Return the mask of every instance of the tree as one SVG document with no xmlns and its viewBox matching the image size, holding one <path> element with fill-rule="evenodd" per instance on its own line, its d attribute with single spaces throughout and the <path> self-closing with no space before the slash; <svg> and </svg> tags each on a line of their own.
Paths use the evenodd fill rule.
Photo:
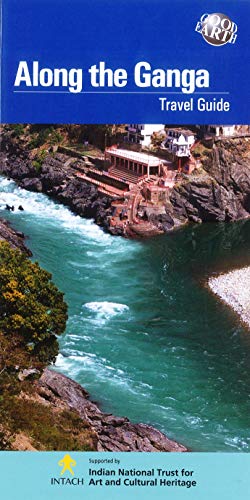
<svg viewBox="0 0 250 500">
<path fill-rule="evenodd" d="M 0 330 L 4 336 L 15 348 L 19 350 L 20 346 L 33 357 L 43 363 L 53 362 L 58 352 L 58 345 L 56 336 L 61 334 L 65 329 L 67 317 L 67 306 L 63 299 L 63 295 L 51 281 L 51 274 L 44 270 L 36 263 L 31 262 L 24 254 L 17 250 L 11 249 L 8 243 L 2 242 L 0 245 Z"/>
<path fill-rule="evenodd" d="M 161 132 L 153 132 L 152 136 L 151 137 L 151 142 L 153 147 L 158 148 L 159 148 L 166 137 L 166 133 L 163 131 L 159 131 Z"/>
</svg>

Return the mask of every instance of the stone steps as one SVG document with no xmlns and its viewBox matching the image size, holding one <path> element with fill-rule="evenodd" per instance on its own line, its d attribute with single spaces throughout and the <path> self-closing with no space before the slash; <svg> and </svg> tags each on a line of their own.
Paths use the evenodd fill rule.
<svg viewBox="0 0 250 500">
<path fill-rule="evenodd" d="M 119 169 L 115 167 L 111 167 L 109 170 L 109 174 L 113 176 L 122 181 L 125 181 L 129 183 L 137 184 L 140 177 L 137 175 L 125 169 L 119 168 Z"/>
</svg>

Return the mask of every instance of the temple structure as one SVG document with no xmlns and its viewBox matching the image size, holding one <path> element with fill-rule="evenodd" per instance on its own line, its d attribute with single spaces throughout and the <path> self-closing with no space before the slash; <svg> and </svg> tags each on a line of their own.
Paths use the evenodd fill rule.
<svg viewBox="0 0 250 500">
<path fill-rule="evenodd" d="M 178 157 L 189 157 L 191 148 L 195 142 L 196 137 L 194 133 L 187 129 L 172 128 L 167 130 L 167 138 L 165 142 L 165 147 L 172 153 Z"/>
<path fill-rule="evenodd" d="M 146 176 L 149 177 L 153 175 L 160 176 L 161 174 L 161 168 L 166 162 L 160 158 L 145 153 L 141 153 L 112 147 L 110 148 L 106 148 L 105 153 L 106 161 L 110 164 L 109 171 L 110 174 L 117 174 L 125 176 L 126 172 L 136 177 L 142 177 Z"/>
<path fill-rule="evenodd" d="M 188 129 L 178 128 L 170 128 L 166 130 L 167 134 L 167 138 L 165 140 L 162 145 L 163 149 L 167 150 L 169 155 L 172 160 L 177 166 L 179 172 L 191 173 L 191 172 L 195 167 L 195 163 L 191 150 L 195 143 L 196 139 L 196 134 L 192 131 Z"/>
<path fill-rule="evenodd" d="M 159 135 L 160 141 L 152 149 L 158 150 L 157 155 L 146 150 L 142 152 L 135 151 L 136 147 L 126 144 L 123 148 L 116 146 L 106 147 L 104 155 L 92 158 L 84 156 L 84 161 L 72 163 L 76 177 L 91 185 L 95 185 L 99 193 L 112 198 L 108 219 L 109 229 L 116 234 L 125 234 L 130 236 L 151 235 L 156 234 L 156 229 L 153 220 L 156 215 L 161 223 L 166 220 L 167 206 L 171 199 L 172 189 L 179 183 L 188 181 L 188 176 L 194 172 L 194 178 L 199 175 L 199 169 L 202 165 L 202 155 L 206 149 L 206 145 L 212 148 L 215 141 L 227 142 L 229 137 L 237 139 L 242 136 L 250 136 L 250 127 L 246 125 L 215 126 L 209 125 L 192 125 L 189 130 L 185 126 L 175 127 L 168 127 L 165 131 L 165 135 Z M 82 159 L 83 154 L 78 152 L 76 157 Z M 163 230 L 158 226 L 157 230 L 159 235 Z M 135 129 L 138 133 L 143 129 Z M 74 151 L 72 157 L 76 156 Z"/>
</svg>

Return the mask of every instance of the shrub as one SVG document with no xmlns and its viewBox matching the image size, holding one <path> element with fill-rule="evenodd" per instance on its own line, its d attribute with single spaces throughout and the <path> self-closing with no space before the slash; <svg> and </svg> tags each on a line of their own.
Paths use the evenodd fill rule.
<svg viewBox="0 0 250 500">
<path fill-rule="evenodd" d="M 39 450 L 70 450 L 74 451 L 81 450 L 88 451 L 96 449 L 96 437 L 88 423 L 83 421 L 75 411 L 69 410 L 54 409 L 39 402 L 32 400 L 32 395 L 26 395 L 26 397 L 10 397 L 7 393 L 2 402 L 0 400 L 0 418 L 4 420 L 5 427 L 4 432 L 0 433 L 0 449 L 11 449 L 11 441 L 13 442 L 16 434 L 21 433 L 27 436 L 35 448 Z M 7 439 L 8 434 L 12 439 Z"/>
<path fill-rule="evenodd" d="M 33 137 L 29 143 L 29 147 L 30 149 L 34 149 L 39 147 L 46 143 L 48 141 L 49 135 L 53 132 L 53 128 L 51 127 L 47 127 L 49 128 L 42 128 L 39 132 L 35 137 Z"/>
<path fill-rule="evenodd" d="M 50 145 L 54 145 L 60 143 L 63 139 L 62 135 L 58 132 L 55 130 L 53 130 L 50 135 L 49 140 L 50 141 L 48 141 Z"/>
<path fill-rule="evenodd" d="M 19 124 L 14 124 L 10 126 L 10 127 L 13 132 L 13 136 L 18 138 L 22 135 L 23 135 L 25 131 L 24 126 L 25 125 Z"/>
<path fill-rule="evenodd" d="M 47 151 L 45 149 L 41 149 L 43 150 L 39 151 L 37 155 L 35 160 L 32 162 L 33 166 L 35 169 L 38 174 L 41 170 L 41 167 L 44 161 L 47 154 Z"/>
<path fill-rule="evenodd" d="M 39 267 L 38 263 L 31 262 L 25 255 L 18 251 L 12 249 L 7 243 L 0 243 L 0 330 L 9 341 L 14 343 L 15 347 L 24 346 L 25 350 L 36 356 L 38 360 L 44 363 L 53 362 L 58 352 L 58 345 L 56 336 L 61 334 L 65 329 L 67 317 L 67 306 L 63 299 L 63 295 L 51 281 L 51 274 Z"/>
<path fill-rule="evenodd" d="M 35 160 L 32 162 L 34 169 L 35 167 L 35 169 L 38 174 L 41 170 L 41 163 L 39 161 Z"/>
</svg>

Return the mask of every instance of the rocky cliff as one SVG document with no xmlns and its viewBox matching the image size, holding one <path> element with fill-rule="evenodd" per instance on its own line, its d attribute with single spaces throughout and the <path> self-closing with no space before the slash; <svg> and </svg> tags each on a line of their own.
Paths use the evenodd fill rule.
<svg viewBox="0 0 250 500">
<path fill-rule="evenodd" d="M 172 191 L 170 195 L 170 211 L 173 217 L 178 219 L 183 222 L 233 221 L 249 217 L 250 211 L 250 138 L 233 138 L 231 139 L 220 139 L 199 145 L 201 168 L 195 170 L 193 174 L 188 178 L 184 178 Z"/>
<path fill-rule="evenodd" d="M 0 406 L 0 450 L 59 450 L 100 451 L 177 452 L 185 452 L 188 448 L 170 439 L 152 426 L 140 423 L 136 424 L 132 423 L 125 417 L 119 417 L 102 412 L 97 404 L 90 400 L 88 392 L 76 382 L 61 374 L 47 368 L 41 374 L 37 368 L 21 369 L 17 364 L 14 369 L 6 371 L 6 366 L 1 371 L 5 377 L 0 380 L 0 393 L 1 397 Z M 4 339 L 0 338 L 0 345 Z"/>
<path fill-rule="evenodd" d="M 100 410 L 96 403 L 90 402 L 88 392 L 78 384 L 67 377 L 52 370 L 46 369 L 40 379 L 36 382 L 37 392 L 41 401 L 46 404 L 50 403 L 55 409 L 62 407 L 76 411 L 85 422 L 89 424 L 95 435 L 95 446 L 98 451 L 148 451 L 183 452 L 188 450 L 185 447 L 169 439 L 159 431 L 151 426 L 143 424 L 133 424 L 126 418 L 104 413 Z"/>
<path fill-rule="evenodd" d="M 199 167 L 189 176 L 182 174 L 177 184 L 168 193 L 166 204 L 162 206 L 143 213 L 143 220 L 149 220 L 153 232 L 166 232 L 188 223 L 231 221 L 248 218 L 250 213 L 250 139 L 242 137 L 227 139 L 212 139 L 208 141 L 199 143 L 193 151 L 194 156 L 199 157 Z M 74 162 L 70 162 L 66 155 L 58 153 L 48 154 L 37 162 L 28 150 L 7 130 L 2 135 L 2 145 L 0 159 L 0 172 L 16 180 L 20 186 L 30 190 L 43 192 L 67 205 L 76 213 L 82 216 L 94 218 L 95 222 L 113 234 L 119 234 L 124 235 L 123 228 L 110 226 L 109 219 L 112 213 L 112 198 L 98 192 L 96 187 L 76 178 Z M 84 167 L 84 159 L 77 159 L 77 168 Z M 140 218 L 140 206 L 136 217 Z"/>
<path fill-rule="evenodd" d="M 69 157 L 63 154 L 58 153 L 52 154 L 47 154 L 45 158 L 38 163 L 34 158 L 32 159 L 30 152 L 22 148 L 18 141 L 14 140 L 11 133 L 7 132 L 2 134 L 1 142 L 0 163 L 0 173 L 1 173 L 13 179 L 22 187 L 28 190 L 42 192 L 54 198 L 68 206 L 76 213 L 84 217 L 93 218 L 96 223 L 107 229 L 108 229 L 108 217 L 111 212 L 111 203 L 112 199 L 99 193 L 96 187 L 76 178 L 75 175 L 75 168 L 68 163 Z M 84 161 L 78 160 L 77 163 L 78 167 L 84 166 Z"/>
</svg>

